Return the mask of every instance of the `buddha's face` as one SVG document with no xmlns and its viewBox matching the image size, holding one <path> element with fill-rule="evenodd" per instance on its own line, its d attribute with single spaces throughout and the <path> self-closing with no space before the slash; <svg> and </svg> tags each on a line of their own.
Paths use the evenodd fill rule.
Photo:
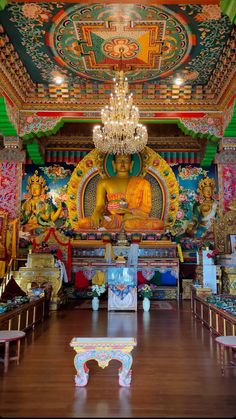
<svg viewBox="0 0 236 419">
<path fill-rule="evenodd" d="M 129 155 L 118 155 L 120 154 L 116 155 L 114 160 L 113 163 L 113 167 L 115 171 L 119 174 L 128 174 L 132 169 L 132 165 L 131 156 Z"/>
<path fill-rule="evenodd" d="M 41 186 L 38 184 L 32 184 L 31 187 L 31 193 L 33 197 L 40 196 L 41 194 Z"/>
</svg>

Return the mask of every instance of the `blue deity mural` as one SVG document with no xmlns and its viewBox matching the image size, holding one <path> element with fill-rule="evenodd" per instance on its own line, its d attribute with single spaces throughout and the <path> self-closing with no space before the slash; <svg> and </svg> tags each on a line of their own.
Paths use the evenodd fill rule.
<svg viewBox="0 0 236 419">
<path fill-rule="evenodd" d="M 27 167 L 27 171 L 23 180 L 22 189 L 21 214 L 21 223 L 23 232 L 27 232 L 31 234 L 40 234 L 44 228 L 54 227 L 56 228 L 69 227 L 69 222 L 66 203 L 66 191 L 67 185 L 73 166 L 66 168 L 62 165 L 55 164 L 55 165 L 40 167 L 35 171 L 35 166 L 29 165 Z"/>
</svg>

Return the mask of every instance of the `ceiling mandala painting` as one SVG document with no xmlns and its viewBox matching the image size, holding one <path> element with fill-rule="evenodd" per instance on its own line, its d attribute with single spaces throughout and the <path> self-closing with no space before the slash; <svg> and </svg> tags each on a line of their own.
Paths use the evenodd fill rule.
<svg viewBox="0 0 236 419">
<path fill-rule="evenodd" d="M 122 66 L 127 75 L 129 82 L 156 82 L 160 80 L 172 83 L 174 77 L 179 76 L 190 84 L 206 84 L 220 56 L 232 29 L 232 24 L 228 16 L 222 15 L 219 5 L 176 5 L 110 4 L 93 4 L 53 3 L 12 3 L 0 14 L 0 21 L 34 82 L 45 84 L 50 83 L 56 73 L 64 74 L 68 83 L 79 83 L 81 79 L 88 79 L 95 82 L 112 82 L 116 70 Z"/>
</svg>

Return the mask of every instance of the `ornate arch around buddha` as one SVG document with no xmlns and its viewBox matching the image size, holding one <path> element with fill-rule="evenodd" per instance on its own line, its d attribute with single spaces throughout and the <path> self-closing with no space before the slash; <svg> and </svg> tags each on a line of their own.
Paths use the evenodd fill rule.
<svg viewBox="0 0 236 419">
<path fill-rule="evenodd" d="M 140 176 L 145 178 L 151 183 L 152 191 L 152 208 L 150 216 L 164 220 L 165 228 L 170 228 L 175 222 L 178 210 L 179 194 L 179 188 L 178 183 L 173 171 L 166 161 L 157 153 L 148 147 L 145 147 L 142 151 L 131 156 L 134 162 L 132 170 L 131 176 Z M 67 203 L 69 212 L 69 216 L 72 227 L 76 229 L 76 225 L 79 218 L 86 217 L 92 214 L 95 206 L 96 194 L 96 187 L 98 180 L 102 177 L 113 176 L 114 174 L 111 162 L 113 158 L 112 155 L 100 153 L 96 148 L 82 159 L 74 170 L 68 183 L 67 195 L 68 197 Z"/>
</svg>

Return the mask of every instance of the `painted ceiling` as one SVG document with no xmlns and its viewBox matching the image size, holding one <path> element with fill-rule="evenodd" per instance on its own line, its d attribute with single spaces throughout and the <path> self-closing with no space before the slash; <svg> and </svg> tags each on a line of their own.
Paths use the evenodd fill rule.
<svg viewBox="0 0 236 419">
<path fill-rule="evenodd" d="M 232 30 L 233 26 L 228 16 L 222 14 L 218 4 L 186 4 L 180 5 L 174 4 L 160 5 L 138 4 L 87 4 L 55 2 L 35 3 L 10 3 L 0 14 L 0 22 L 33 81 L 42 84 L 48 84 L 53 82 L 53 77 L 58 74 L 63 74 L 69 84 L 79 84 L 83 80 L 91 80 L 92 84 L 107 83 L 112 82 L 116 70 L 121 66 L 125 71 L 130 83 L 135 82 L 149 85 L 158 82 L 173 83 L 175 77 L 181 77 L 185 83 L 195 85 L 203 85 L 207 83 L 213 71 Z"/>
</svg>

